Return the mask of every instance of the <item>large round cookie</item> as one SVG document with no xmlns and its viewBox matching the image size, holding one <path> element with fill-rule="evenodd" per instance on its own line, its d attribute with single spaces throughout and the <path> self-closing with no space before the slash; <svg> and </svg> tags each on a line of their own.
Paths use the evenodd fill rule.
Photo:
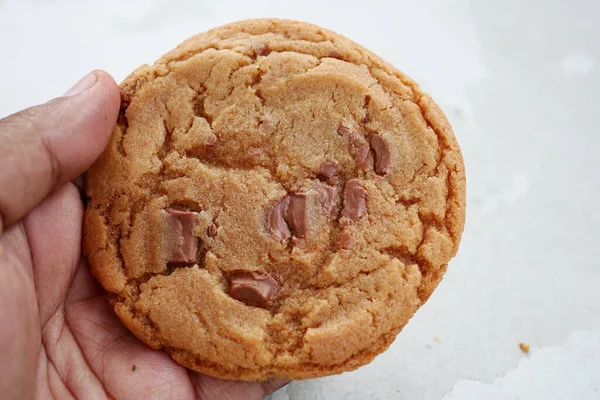
<svg viewBox="0 0 600 400">
<path fill-rule="evenodd" d="M 250 20 L 224 26 L 191 38 L 150 66 L 141 66 L 122 83 L 122 111 L 107 149 L 87 175 L 88 206 L 85 217 L 85 248 L 93 273 L 109 293 L 117 315 L 135 335 L 155 349 L 163 349 L 185 367 L 221 378 L 259 381 L 278 375 L 298 379 L 327 375 L 358 368 L 387 348 L 421 304 L 430 296 L 457 250 L 465 218 L 465 175 L 461 153 L 449 124 L 437 105 L 410 79 L 372 53 L 343 37 L 307 23 L 278 20 Z"/>
</svg>

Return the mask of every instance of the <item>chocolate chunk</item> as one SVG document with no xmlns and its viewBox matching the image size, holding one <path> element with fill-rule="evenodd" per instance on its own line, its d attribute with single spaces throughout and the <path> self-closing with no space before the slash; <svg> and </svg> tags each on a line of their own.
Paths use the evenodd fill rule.
<svg viewBox="0 0 600 400">
<path fill-rule="evenodd" d="M 339 126 L 337 130 L 337 134 L 340 136 L 344 136 L 351 132 L 350 128 L 349 128 L 345 126 Z"/>
<path fill-rule="evenodd" d="M 284 241 L 290 238 L 292 233 L 299 238 L 304 238 L 307 231 L 307 213 L 306 194 L 302 193 L 294 194 L 292 193 L 285 196 L 276 204 L 270 212 L 268 220 L 268 228 L 273 238 L 279 241 Z"/>
<path fill-rule="evenodd" d="M 340 170 L 340 166 L 337 161 L 333 160 L 334 161 L 329 161 L 323 164 L 319 169 L 318 176 L 328 181 L 328 183 L 333 184 L 337 183 L 337 176 Z"/>
<path fill-rule="evenodd" d="M 318 194 L 320 203 L 327 212 L 329 216 L 332 216 L 334 208 L 335 208 L 337 199 L 337 188 L 332 186 L 327 185 L 322 183 L 320 183 L 315 186 L 315 190 Z"/>
<path fill-rule="evenodd" d="M 355 145 L 359 142 L 360 138 L 355 132 L 351 131 L 350 133 L 349 131 L 348 138 L 349 144 L 352 146 L 357 146 Z"/>
<path fill-rule="evenodd" d="M 194 230 L 198 224 L 198 213 L 189 211 L 171 209 L 166 210 L 170 220 L 168 226 L 172 229 L 171 234 L 176 239 L 170 251 L 168 262 L 175 263 L 196 263 L 198 254 L 198 239 L 194 234 Z"/>
<path fill-rule="evenodd" d="M 338 244 L 340 249 L 350 249 L 354 243 L 354 239 L 350 233 L 346 231 L 343 231 L 340 236 Z"/>
<path fill-rule="evenodd" d="M 376 173 L 379 175 L 385 175 L 388 171 L 391 161 L 391 156 L 389 146 L 387 142 L 383 137 L 378 134 L 372 134 L 370 140 L 370 145 L 373 150 L 375 154 L 375 164 L 374 168 Z"/>
<path fill-rule="evenodd" d="M 361 185 L 359 180 L 355 179 L 351 179 L 345 183 L 344 205 L 341 216 L 355 220 L 359 219 L 365 215 L 367 210 L 366 206 L 367 192 Z"/>
<path fill-rule="evenodd" d="M 279 286 L 278 282 L 269 274 L 246 271 L 236 271 L 230 275 L 229 295 L 233 298 L 243 302 L 249 305 L 264 307 L 270 304 L 276 297 Z"/>
<path fill-rule="evenodd" d="M 209 225 L 207 229 L 207 234 L 209 237 L 213 237 L 217 236 L 218 232 L 218 227 L 214 223 L 210 225 Z"/>
<path fill-rule="evenodd" d="M 286 222 L 286 216 L 287 216 L 290 203 L 290 197 L 286 195 L 272 208 L 269 214 L 268 223 L 268 228 L 273 238 L 279 241 L 283 241 L 288 239 L 291 235 L 290 231 Z"/>
<path fill-rule="evenodd" d="M 358 168 L 363 169 L 367 168 L 368 167 L 369 155 L 370 152 L 369 147 L 367 144 L 363 144 L 357 149 L 355 157 L 355 161 Z"/>
<path fill-rule="evenodd" d="M 307 215 L 306 194 L 302 193 L 288 195 L 290 199 L 289 207 L 286 214 L 285 219 L 294 235 L 299 238 L 304 238 L 307 230 Z"/>
</svg>

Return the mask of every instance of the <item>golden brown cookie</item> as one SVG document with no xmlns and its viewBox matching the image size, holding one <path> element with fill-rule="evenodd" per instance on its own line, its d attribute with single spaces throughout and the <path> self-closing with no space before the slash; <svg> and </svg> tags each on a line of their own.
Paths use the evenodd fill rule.
<svg viewBox="0 0 600 400">
<path fill-rule="evenodd" d="M 88 205 L 85 217 L 85 248 L 93 273 L 108 292 L 116 313 L 132 332 L 151 347 L 164 350 L 183 366 L 221 378 L 255 380 L 281 376 L 299 379 L 333 374 L 361 367 L 387 348 L 417 309 L 430 296 L 458 248 L 465 217 L 465 176 L 461 152 L 447 120 L 436 104 L 413 81 L 369 51 L 339 35 L 310 24 L 281 20 L 248 20 L 218 28 L 189 39 L 151 66 L 141 66 L 122 83 L 122 111 L 107 149 L 87 174 Z"/>
</svg>

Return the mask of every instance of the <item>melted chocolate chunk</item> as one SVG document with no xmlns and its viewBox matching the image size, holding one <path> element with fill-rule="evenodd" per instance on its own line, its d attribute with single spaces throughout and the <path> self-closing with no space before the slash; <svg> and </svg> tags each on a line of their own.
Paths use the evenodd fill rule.
<svg viewBox="0 0 600 400">
<path fill-rule="evenodd" d="M 170 208 L 167 211 L 170 221 L 167 225 L 173 230 L 170 234 L 176 238 L 170 250 L 168 262 L 173 263 L 196 263 L 198 254 L 198 239 L 194 234 L 194 230 L 198 224 L 198 213 L 189 211 L 183 211 Z"/>
<path fill-rule="evenodd" d="M 361 185 L 359 180 L 355 179 L 351 179 L 345 183 L 344 205 L 341 216 L 354 220 L 358 220 L 365 215 L 367 210 L 366 203 L 368 193 Z"/>
<path fill-rule="evenodd" d="M 268 227 L 270 232 L 274 239 L 280 241 L 284 241 L 290 238 L 291 234 L 288 226 L 286 222 L 286 217 L 288 213 L 290 202 L 290 197 L 286 195 L 272 208 L 269 214 L 268 221 Z"/>
<path fill-rule="evenodd" d="M 307 231 L 307 213 L 306 194 L 302 193 L 290 193 L 283 197 L 273 208 L 269 213 L 268 224 L 269 231 L 275 240 L 284 241 L 288 239 L 293 235 L 298 238 L 304 238 Z"/>
<path fill-rule="evenodd" d="M 340 136 L 344 136 L 348 134 L 351 130 L 351 129 L 345 126 L 339 126 L 337 130 L 337 134 Z"/>
<path fill-rule="evenodd" d="M 210 225 L 209 225 L 207 229 L 207 235 L 210 237 L 216 237 L 218 233 L 218 227 L 214 223 Z"/>
<path fill-rule="evenodd" d="M 294 235 L 299 238 L 304 238 L 307 231 L 307 213 L 306 194 L 302 193 L 296 194 L 288 194 L 290 200 L 285 219 Z"/>
<path fill-rule="evenodd" d="M 356 164 L 358 168 L 362 169 L 366 169 L 368 167 L 369 155 L 370 152 L 369 145 L 365 144 L 363 144 L 356 150 L 355 159 Z"/>
<path fill-rule="evenodd" d="M 319 177 L 326 180 L 328 183 L 333 184 L 337 183 L 337 176 L 340 170 L 340 166 L 338 162 L 334 160 L 335 161 L 329 161 L 323 164 L 320 168 L 318 174 Z"/>
<path fill-rule="evenodd" d="M 337 199 L 337 188 L 332 186 L 327 185 L 322 183 L 320 183 L 315 186 L 315 190 L 319 196 L 319 200 L 322 206 L 327 212 L 330 217 L 332 216 L 336 205 Z"/>
<path fill-rule="evenodd" d="M 354 239 L 350 233 L 346 231 L 343 231 L 340 236 L 338 244 L 340 249 L 350 249 L 354 243 Z"/>
<path fill-rule="evenodd" d="M 375 171 L 378 175 L 385 175 L 388 171 L 389 167 L 391 163 L 391 155 L 388 143 L 383 137 L 378 134 L 372 134 L 370 140 L 370 145 L 374 152 L 375 156 L 375 163 L 374 167 Z"/>
<path fill-rule="evenodd" d="M 269 274 L 246 271 L 236 271 L 230 275 L 229 290 L 229 295 L 233 298 L 247 304 L 262 307 L 268 306 L 276 297 L 279 286 L 278 282 Z"/>
<path fill-rule="evenodd" d="M 350 145 L 352 146 L 356 146 L 360 139 L 359 135 L 357 135 L 354 131 L 350 131 L 348 135 L 348 140 Z"/>
</svg>

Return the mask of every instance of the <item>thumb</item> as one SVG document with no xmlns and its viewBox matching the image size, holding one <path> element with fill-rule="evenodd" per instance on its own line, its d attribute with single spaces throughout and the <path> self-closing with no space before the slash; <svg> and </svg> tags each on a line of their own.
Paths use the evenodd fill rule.
<svg viewBox="0 0 600 400">
<path fill-rule="evenodd" d="M 94 71 L 83 78 L 62 97 L 41 105 L 24 110 L 0 121 L 0 233 L 7 227 L 22 218 L 46 197 L 55 188 L 75 178 L 88 168 L 102 152 L 107 143 L 117 118 L 120 101 L 119 89 L 112 77 L 103 71 Z"/>
</svg>

